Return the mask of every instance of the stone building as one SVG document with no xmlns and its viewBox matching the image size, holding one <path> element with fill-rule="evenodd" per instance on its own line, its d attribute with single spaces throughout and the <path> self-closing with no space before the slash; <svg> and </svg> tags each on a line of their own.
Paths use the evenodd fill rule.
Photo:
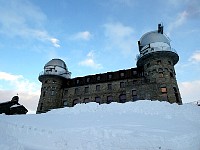
<svg viewBox="0 0 200 150">
<path fill-rule="evenodd" d="M 179 57 L 175 50 L 171 47 L 169 38 L 163 33 L 163 27 L 160 23 L 158 26 L 158 30 L 149 32 L 143 35 L 138 42 L 139 50 L 140 53 L 137 57 L 137 67 L 123 70 L 119 70 L 114 72 L 110 72 L 93 75 L 90 75 L 82 77 L 71 78 L 71 74 L 68 70 L 64 61 L 60 59 L 51 59 L 44 67 L 44 71 L 39 75 L 39 79 L 42 83 L 41 93 L 37 110 L 37 114 L 48 111 L 52 109 L 64 107 L 72 107 L 78 103 L 96 102 L 100 104 L 105 103 L 117 102 L 122 103 L 129 101 L 143 100 L 145 99 L 165 101 L 172 103 L 182 104 L 180 93 L 178 88 L 174 66 L 179 61 Z"/>
</svg>

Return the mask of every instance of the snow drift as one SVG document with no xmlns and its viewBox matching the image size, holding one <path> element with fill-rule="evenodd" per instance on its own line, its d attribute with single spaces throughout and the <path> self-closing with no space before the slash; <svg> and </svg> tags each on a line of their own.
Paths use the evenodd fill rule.
<svg viewBox="0 0 200 150">
<path fill-rule="evenodd" d="M 96 103 L 79 104 L 71 108 L 64 108 L 51 111 L 45 114 L 40 114 L 18 115 L 12 116 L 0 115 L 0 149 L 3 150 L 66 150 L 66 149 L 73 150 L 161 150 L 200 150 L 200 107 L 190 104 L 179 105 L 175 104 L 170 104 L 166 102 L 151 101 L 145 100 L 134 102 L 128 102 L 123 104 L 119 103 L 104 104 L 100 105 Z"/>
</svg>

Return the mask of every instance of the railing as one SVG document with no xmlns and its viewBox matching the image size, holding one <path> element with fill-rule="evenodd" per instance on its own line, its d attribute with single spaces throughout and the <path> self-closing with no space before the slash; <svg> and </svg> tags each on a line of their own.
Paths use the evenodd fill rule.
<svg viewBox="0 0 200 150">
<path fill-rule="evenodd" d="M 151 47 L 149 48 L 144 51 L 147 51 L 141 54 L 138 54 L 136 57 L 137 61 L 142 57 L 145 55 L 149 54 L 150 53 L 161 51 L 169 51 L 173 52 L 177 54 L 176 50 L 170 47 Z"/>
<path fill-rule="evenodd" d="M 59 71 L 55 72 L 49 71 L 43 71 L 39 73 L 39 76 L 46 75 L 54 75 L 61 76 L 67 78 L 71 78 L 71 72 Z"/>
</svg>

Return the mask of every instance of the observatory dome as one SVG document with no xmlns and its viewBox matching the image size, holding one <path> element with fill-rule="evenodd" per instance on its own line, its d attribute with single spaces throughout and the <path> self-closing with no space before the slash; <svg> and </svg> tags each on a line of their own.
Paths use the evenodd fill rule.
<svg viewBox="0 0 200 150">
<path fill-rule="evenodd" d="M 51 66 L 57 66 L 63 68 L 63 69 L 67 69 L 67 67 L 64 61 L 60 59 L 53 59 L 49 61 L 44 67 L 45 68 Z"/>
<path fill-rule="evenodd" d="M 168 37 L 167 36 L 163 34 L 158 32 L 159 31 L 153 31 L 149 32 L 145 34 L 141 37 L 140 42 L 141 46 L 143 47 L 151 43 L 160 42 L 166 43 L 166 44 L 170 45 L 170 41 Z"/>
<path fill-rule="evenodd" d="M 67 67 L 64 61 L 60 59 L 53 59 L 51 60 L 47 63 L 46 64 L 44 67 L 44 71 L 42 73 L 41 72 L 39 77 L 45 75 L 54 75 L 61 76 L 65 78 L 70 78 L 71 76 L 71 72 L 69 72 Z"/>
</svg>

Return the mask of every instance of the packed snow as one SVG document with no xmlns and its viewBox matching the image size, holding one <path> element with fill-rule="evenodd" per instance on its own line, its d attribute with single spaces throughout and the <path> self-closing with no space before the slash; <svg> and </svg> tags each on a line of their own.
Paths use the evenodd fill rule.
<svg viewBox="0 0 200 150">
<path fill-rule="evenodd" d="M 179 105 L 156 101 L 143 100 L 135 102 L 104 104 L 100 105 L 96 103 L 80 104 L 76 105 L 75 107 L 52 110 L 45 114 L 39 114 L 17 115 L 10 116 L 4 115 L 0 115 L 0 150 L 200 150 L 200 107 L 195 105 L 189 104 Z"/>
</svg>

